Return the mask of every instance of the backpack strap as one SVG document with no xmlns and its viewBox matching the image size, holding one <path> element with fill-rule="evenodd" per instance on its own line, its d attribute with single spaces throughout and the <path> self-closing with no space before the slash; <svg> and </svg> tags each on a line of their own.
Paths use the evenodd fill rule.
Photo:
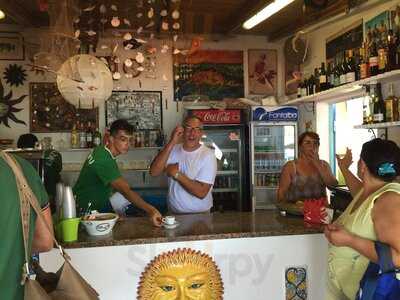
<svg viewBox="0 0 400 300">
<path fill-rule="evenodd" d="M 391 251 L 391 249 L 387 244 L 377 241 L 375 243 L 375 248 L 378 255 L 378 262 L 380 269 L 383 273 L 392 272 L 396 269 L 393 263 Z"/>
</svg>

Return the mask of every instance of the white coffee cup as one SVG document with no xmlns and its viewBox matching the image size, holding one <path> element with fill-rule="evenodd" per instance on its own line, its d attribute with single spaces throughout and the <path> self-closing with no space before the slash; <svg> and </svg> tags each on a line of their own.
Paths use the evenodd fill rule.
<svg viewBox="0 0 400 300">
<path fill-rule="evenodd" d="M 175 224 L 175 217 L 173 216 L 167 216 L 163 218 L 162 217 L 162 222 L 167 225 L 171 225 Z"/>
</svg>

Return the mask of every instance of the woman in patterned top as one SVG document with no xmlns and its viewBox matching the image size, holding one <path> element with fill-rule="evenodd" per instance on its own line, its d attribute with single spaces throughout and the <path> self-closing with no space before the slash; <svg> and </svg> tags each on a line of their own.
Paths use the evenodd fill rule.
<svg viewBox="0 0 400 300">
<path fill-rule="evenodd" d="M 318 134 L 314 132 L 305 132 L 299 136 L 298 142 L 299 150 L 299 158 L 295 160 L 287 162 L 283 167 L 277 193 L 278 201 L 293 203 L 307 199 L 317 199 L 326 196 L 326 187 L 336 186 L 338 183 L 331 170 L 329 165 L 326 161 L 319 159 L 319 155 L 318 153 L 320 142 Z"/>
</svg>

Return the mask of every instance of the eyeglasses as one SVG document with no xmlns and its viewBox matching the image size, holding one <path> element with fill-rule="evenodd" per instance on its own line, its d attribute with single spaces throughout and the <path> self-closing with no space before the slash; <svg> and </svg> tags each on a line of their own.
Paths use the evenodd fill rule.
<svg viewBox="0 0 400 300">
<path fill-rule="evenodd" d="M 201 127 L 192 127 L 185 125 L 184 126 L 184 130 L 191 132 L 190 131 L 200 132 L 202 129 Z"/>
</svg>

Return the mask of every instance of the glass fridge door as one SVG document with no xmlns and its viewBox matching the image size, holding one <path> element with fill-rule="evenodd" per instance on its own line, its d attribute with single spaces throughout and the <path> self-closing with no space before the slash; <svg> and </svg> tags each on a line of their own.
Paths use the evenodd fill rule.
<svg viewBox="0 0 400 300">
<path fill-rule="evenodd" d="M 242 190 L 240 182 L 242 177 L 241 154 L 241 131 L 239 127 L 235 128 L 227 128 L 209 127 L 204 129 L 203 143 L 216 150 L 215 151 L 218 166 L 217 173 L 213 188 L 214 210 L 234 210 L 238 211 L 242 210 Z"/>
<path fill-rule="evenodd" d="M 253 123 L 252 130 L 252 183 L 253 209 L 271 209 L 275 208 L 277 188 L 279 181 L 282 166 L 289 160 L 293 160 L 297 154 L 296 135 L 297 131 L 295 123 L 279 124 Z"/>
</svg>

